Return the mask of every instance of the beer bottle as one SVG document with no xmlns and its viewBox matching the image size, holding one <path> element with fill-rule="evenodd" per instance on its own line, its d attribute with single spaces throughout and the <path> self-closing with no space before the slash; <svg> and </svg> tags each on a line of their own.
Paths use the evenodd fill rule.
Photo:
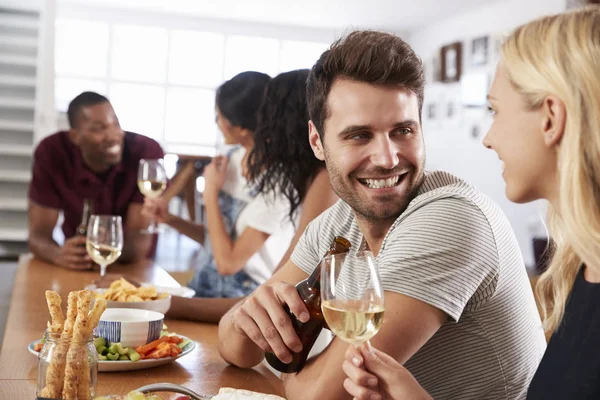
<svg viewBox="0 0 600 400">
<path fill-rule="evenodd" d="M 292 361 L 287 364 L 278 359 L 274 353 L 270 352 L 265 353 L 265 358 L 270 365 L 277 370 L 283 373 L 292 373 L 299 372 L 304 366 L 314 343 L 325 325 L 325 321 L 321 308 L 320 280 L 321 270 L 321 262 L 320 262 L 308 278 L 298 283 L 296 287 L 300 296 L 305 304 L 310 316 L 310 320 L 303 324 L 292 314 L 286 305 L 285 310 L 291 318 L 294 329 L 302 344 L 302 350 L 298 353 L 292 352 Z M 346 239 L 340 236 L 336 236 L 324 256 L 348 252 L 351 246 L 350 242 Z"/>
<path fill-rule="evenodd" d="M 93 213 L 93 200 L 85 197 L 83 208 L 82 219 L 79 225 L 76 229 L 76 235 L 81 236 L 87 236 L 87 232 L 88 224 L 90 218 Z"/>
</svg>

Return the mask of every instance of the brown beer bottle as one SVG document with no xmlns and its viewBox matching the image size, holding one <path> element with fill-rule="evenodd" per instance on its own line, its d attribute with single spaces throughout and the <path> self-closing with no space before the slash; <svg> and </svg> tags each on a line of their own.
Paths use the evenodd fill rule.
<svg viewBox="0 0 600 400">
<path fill-rule="evenodd" d="M 300 296 L 304 302 L 310 315 L 310 319 L 305 323 L 300 322 L 290 311 L 286 305 L 285 309 L 292 321 L 293 326 L 302 344 L 302 350 L 298 353 L 292 352 L 292 361 L 287 364 L 278 359 L 274 353 L 270 352 L 265 353 L 265 358 L 270 365 L 277 370 L 283 373 L 292 373 L 299 372 L 304 366 L 314 343 L 325 325 L 325 321 L 321 309 L 320 279 L 321 273 L 321 261 L 319 263 L 308 278 L 298 283 L 296 287 Z M 348 240 L 340 236 L 336 236 L 325 254 L 323 258 L 329 255 L 344 253 L 349 251 L 351 244 Z"/>
<path fill-rule="evenodd" d="M 87 232 L 88 224 L 90 218 L 93 213 L 93 200 L 85 197 L 83 208 L 82 219 L 79 225 L 76 229 L 76 235 L 81 236 L 87 236 Z"/>
</svg>

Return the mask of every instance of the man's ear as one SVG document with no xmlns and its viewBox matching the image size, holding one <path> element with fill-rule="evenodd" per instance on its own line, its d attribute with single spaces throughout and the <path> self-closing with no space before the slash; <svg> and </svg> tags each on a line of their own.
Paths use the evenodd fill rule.
<svg viewBox="0 0 600 400">
<path fill-rule="evenodd" d="M 547 96 L 542 105 L 543 123 L 543 127 L 544 143 L 549 147 L 553 147 L 559 144 L 563 136 L 566 122 L 566 108 L 563 101 L 554 95 Z"/>
<path fill-rule="evenodd" d="M 77 131 L 73 128 L 71 128 L 68 133 L 68 135 L 70 139 L 74 144 L 78 146 L 80 143 L 80 136 Z"/>
<path fill-rule="evenodd" d="M 316 158 L 322 161 L 326 160 L 325 159 L 325 155 L 323 146 L 320 135 L 317 129 L 312 120 L 309 120 L 309 141 L 312 149 Z"/>
</svg>

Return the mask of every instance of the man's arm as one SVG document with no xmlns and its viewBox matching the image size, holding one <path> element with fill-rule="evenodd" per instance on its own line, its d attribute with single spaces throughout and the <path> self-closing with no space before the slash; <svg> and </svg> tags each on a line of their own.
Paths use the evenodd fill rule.
<svg viewBox="0 0 600 400">
<path fill-rule="evenodd" d="M 149 226 L 149 220 L 141 215 L 142 204 L 138 203 L 131 203 L 128 208 L 125 225 L 127 230 L 124 234 L 124 245 L 122 254 L 119 261 L 124 262 L 135 262 L 146 258 L 147 255 L 152 243 L 152 235 L 141 232 Z"/>
<path fill-rule="evenodd" d="M 92 268 L 92 264 L 85 248 L 85 242 L 86 238 L 77 236 L 67 239 L 63 247 L 59 246 L 53 239 L 53 231 L 58 220 L 59 210 L 42 206 L 29 199 L 28 214 L 29 236 L 28 242 L 30 249 L 35 256 L 41 259 L 66 268 L 78 270 L 84 270 Z"/>
<path fill-rule="evenodd" d="M 290 260 L 276 273 L 266 282 L 249 296 L 237 304 L 224 315 L 219 324 L 219 351 L 222 357 L 229 363 L 244 368 L 250 368 L 260 363 L 264 357 L 264 349 L 260 347 L 243 331 L 234 323 L 234 319 L 240 322 L 242 319 L 247 322 L 251 318 L 245 315 L 243 305 L 252 306 L 263 293 L 272 290 L 273 285 L 287 285 L 294 291 L 298 301 L 303 304 L 294 286 L 296 284 L 302 280 L 307 278 L 308 275 L 299 268 Z M 265 333 L 268 336 L 277 334 L 277 330 L 271 329 L 267 329 Z M 290 307 L 298 316 L 301 311 L 296 307 Z M 279 304 L 279 307 L 283 313 L 283 307 Z M 284 315 L 288 321 L 290 318 Z M 270 316 L 265 315 L 266 319 Z M 256 334 L 260 334 L 259 330 Z"/>
<path fill-rule="evenodd" d="M 371 341 L 372 345 L 383 352 L 388 354 L 402 364 L 418 351 L 435 333 L 445 321 L 447 317 L 445 313 L 430 305 L 410 297 L 393 292 L 385 291 L 386 310 L 384 320 L 381 330 Z M 284 384 L 287 400 L 301 399 L 305 400 L 331 398 L 340 399 L 352 399 L 343 386 L 343 382 L 346 377 L 342 369 L 342 365 L 345 359 L 345 353 L 349 345 L 336 337 L 325 351 L 310 361 L 300 373 L 284 375 Z"/>
</svg>

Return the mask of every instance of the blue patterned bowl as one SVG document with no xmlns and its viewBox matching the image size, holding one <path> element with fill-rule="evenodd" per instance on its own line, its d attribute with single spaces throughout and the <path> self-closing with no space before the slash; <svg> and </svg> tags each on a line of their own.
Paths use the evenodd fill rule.
<svg viewBox="0 0 600 400">
<path fill-rule="evenodd" d="M 158 339 L 163 326 L 164 314 L 149 310 L 125 308 L 110 308 L 105 310 L 101 317 L 98 325 L 94 331 L 95 336 L 105 338 L 108 342 L 115 343 L 120 342 L 125 347 L 137 347 Z"/>
</svg>

